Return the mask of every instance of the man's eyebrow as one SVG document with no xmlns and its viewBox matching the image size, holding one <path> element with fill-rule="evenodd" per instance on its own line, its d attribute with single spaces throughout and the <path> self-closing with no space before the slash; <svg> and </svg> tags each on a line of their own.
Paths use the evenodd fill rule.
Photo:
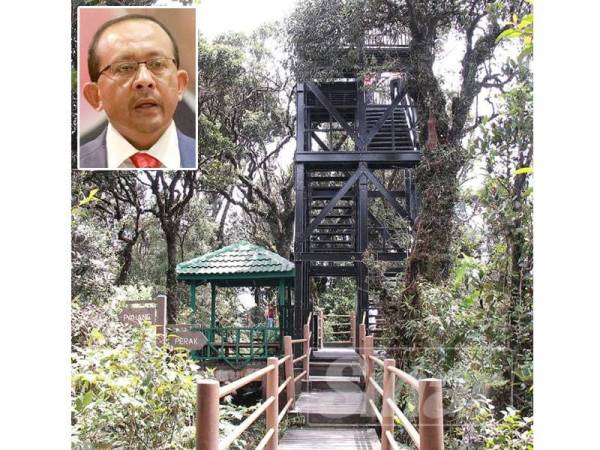
<svg viewBox="0 0 600 450">
<path fill-rule="evenodd" d="M 127 61 L 139 61 L 153 58 L 154 57 L 171 57 L 166 52 L 159 50 L 152 50 L 144 53 L 144 56 L 141 60 L 137 58 L 134 53 L 130 52 L 117 53 L 113 58 L 112 62 Z"/>
</svg>

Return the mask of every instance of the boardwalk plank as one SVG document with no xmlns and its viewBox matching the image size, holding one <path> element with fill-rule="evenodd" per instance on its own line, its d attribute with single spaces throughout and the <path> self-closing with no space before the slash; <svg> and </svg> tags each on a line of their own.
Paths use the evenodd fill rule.
<svg viewBox="0 0 600 450">
<path fill-rule="evenodd" d="M 323 428 L 313 428 L 289 429 L 279 443 L 279 450 L 314 450 L 318 449 L 345 450 L 380 450 L 380 444 L 374 429 L 360 428 L 335 428 L 331 427 Z"/>
</svg>

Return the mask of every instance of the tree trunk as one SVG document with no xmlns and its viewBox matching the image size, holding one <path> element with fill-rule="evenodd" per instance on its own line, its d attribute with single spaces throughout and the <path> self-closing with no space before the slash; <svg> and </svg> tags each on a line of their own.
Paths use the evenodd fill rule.
<svg viewBox="0 0 600 450">
<path fill-rule="evenodd" d="M 224 233 L 226 222 L 227 216 L 231 203 L 229 200 L 225 200 L 225 205 L 223 208 L 222 215 L 219 224 L 217 235 L 217 241 L 220 247 L 224 246 Z"/>
<path fill-rule="evenodd" d="M 171 223 L 171 225 L 163 229 L 167 248 L 167 259 L 166 284 L 167 306 L 167 313 L 168 323 L 176 323 L 178 309 L 177 288 L 176 272 L 177 256 L 177 226 Z"/>
<path fill-rule="evenodd" d="M 121 265 L 120 271 L 117 279 L 116 284 L 120 286 L 125 285 L 129 276 L 130 268 L 131 270 L 133 248 L 135 243 L 134 241 L 129 241 L 124 243 L 125 244 L 120 253 Z"/>
<path fill-rule="evenodd" d="M 526 266 L 526 245 L 524 233 L 522 229 L 523 223 L 523 193 L 526 187 L 525 175 L 519 175 L 515 183 L 512 194 L 512 206 L 514 217 L 509 234 L 509 247 L 511 254 L 510 283 L 510 301 L 508 313 L 508 334 L 509 350 L 511 354 L 510 360 L 512 367 L 507 367 L 505 378 L 509 382 L 510 392 L 510 405 L 521 407 L 515 404 L 515 374 L 514 367 L 518 367 L 521 363 L 517 359 L 522 353 L 522 348 L 530 348 L 533 344 L 530 334 L 523 327 L 523 301 L 532 298 L 532 293 L 526 292 L 529 288 L 525 279 L 525 273 L 530 269 Z"/>
</svg>

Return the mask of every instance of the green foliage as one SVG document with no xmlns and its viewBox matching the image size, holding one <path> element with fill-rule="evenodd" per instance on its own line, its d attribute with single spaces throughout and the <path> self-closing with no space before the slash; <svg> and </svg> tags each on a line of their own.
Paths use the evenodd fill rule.
<svg viewBox="0 0 600 450">
<path fill-rule="evenodd" d="M 512 391 L 514 395 L 512 402 L 529 415 L 532 410 L 532 377 L 531 348 L 521 347 L 517 359 L 507 340 L 509 326 L 506 315 L 511 306 L 511 297 L 500 290 L 496 282 L 499 272 L 496 262 L 485 263 L 481 259 L 463 255 L 454 263 L 454 269 L 447 283 L 443 285 L 420 283 L 421 303 L 420 311 L 400 325 L 390 320 L 385 327 L 385 337 L 392 341 L 401 325 L 403 332 L 416 336 L 422 347 L 409 349 L 412 354 L 412 365 L 403 369 L 419 378 L 434 377 L 443 379 L 444 407 L 447 425 L 445 436 L 446 448 L 450 450 L 468 448 L 527 448 L 524 443 L 530 442 L 531 418 L 515 418 L 515 412 L 506 416 L 495 414 L 493 404 L 507 405 L 512 400 L 505 394 L 510 391 L 511 377 L 506 376 L 507 371 L 516 378 Z M 401 302 L 402 283 L 399 278 L 395 283 L 385 283 L 387 300 L 397 307 Z M 405 412 L 412 418 L 410 404 L 416 403 L 412 393 L 400 383 L 397 397 Z M 384 317 L 389 318 L 390 304 L 385 304 Z M 409 442 L 405 434 L 399 431 L 398 439 Z M 475 400 L 482 396 L 486 398 L 485 402 Z M 404 308 L 411 309 L 411 304 L 403 304 Z"/>
<path fill-rule="evenodd" d="M 155 217 L 147 215 L 142 220 L 143 233 L 132 251 L 133 257 L 128 282 L 146 284 L 159 288 L 164 285 L 164 275 L 167 269 L 167 251 L 164 240 L 163 231 Z M 211 218 L 212 210 L 203 196 L 198 195 L 191 200 L 182 216 L 177 237 L 177 261 L 184 261 L 213 249 L 216 226 Z M 182 285 L 180 291 L 180 298 L 187 298 L 187 287 Z"/>
<path fill-rule="evenodd" d="M 518 59 L 520 61 L 533 55 L 533 13 L 524 16 L 519 20 L 517 16 L 513 14 L 512 23 L 512 27 L 504 31 L 498 36 L 497 41 L 509 39 L 517 39 L 521 41 L 523 47 L 519 56 Z M 532 0 L 528 2 L 533 4 Z"/>
<path fill-rule="evenodd" d="M 349 314 L 355 310 L 356 300 L 356 284 L 355 279 L 344 277 L 338 278 L 324 278 L 318 282 L 316 287 L 320 291 L 317 295 L 318 306 L 323 310 L 324 314 L 345 315 Z M 335 325 L 348 323 L 347 318 L 331 318 L 325 320 L 324 327 L 324 332 L 327 342 L 344 341 L 348 340 L 349 334 L 330 334 L 333 332 L 349 331 L 348 325 Z"/>
<path fill-rule="evenodd" d="M 478 413 L 474 419 L 476 426 L 480 428 L 484 440 L 484 444 L 483 448 L 497 450 L 533 450 L 533 417 L 522 417 L 519 411 L 509 407 L 501 412 L 501 418 L 496 418 L 493 413 L 493 406 L 488 399 L 483 398 L 479 401 L 474 401 L 479 407 Z"/>
<path fill-rule="evenodd" d="M 323 309 L 325 314 L 348 314 L 355 309 L 356 297 L 356 284 L 353 279 L 344 277 L 338 278 L 331 278 L 327 280 L 327 284 L 318 297 L 319 307 Z"/>
<path fill-rule="evenodd" d="M 150 324 L 107 336 L 97 329 L 93 329 L 89 336 L 87 346 L 82 348 L 76 348 L 72 356 L 72 384 L 73 444 L 75 448 L 85 448 L 86 444 L 98 448 L 191 448 L 186 444 L 193 436 L 193 420 L 195 396 L 195 382 L 201 377 L 195 373 L 197 369 L 188 357 L 186 352 L 168 352 L 166 348 L 157 346 L 155 330 Z"/>
<path fill-rule="evenodd" d="M 250 34 L 232 33 L 222 35 L 210 42 L 203 40 L 199 43 L 200 82 L 202 93 L 199 103 L 200 125 L 200 146 L 205 149 L 200 160 L 201 180 L 204 189 L 218 192 L 220 200 L 225 203 L 224 214 L 231 225 L 231 239 L 225 239 L 224 225 L 220 228 L 219 239 L 226 244 L 243 237 L 288 257 L 291 249 L 293 218 L 292 174 L 288 167 L 280 167 L 277 159 L 284 146 L 290 142 L 294 132 L 292 105 L 293 95 L 293 82 L 279 56 L 282 38 L 280 29 L 274 25 L 262 27 Z"/>
<path fill-rule="evenodd" d="M 300 2 L 285 24 L 288 37 L 288 50 L 291 55 L 291 67 L 298 79 L 329 79 L 340 78 L 343 73 L 363 73 L 384 71 L 388 66 L 397 66 L 393 58 L 379 62 L 361 56 L 360 47 L 366 34 L 373 32 L 377 35 L 397 36 L 403 32 L 403 24 L 395 18 L 400 8 L 392 2 L 355 0 L 310 0 Z"/>
<path fill-rule="evenodd" d="M 221 125 L 218 121 L 213 122 L 205 114 L 200 114 L 199 121 L 199 147 L 207 150 L 203 156 L 207 156 L 202 168 L 203 172 L 202 183 L 205 189 L 212 189 L 216 190 L 229 188 L 235 177 L 235 168 L 230 164 L 225 163 L 225 156 L 233 158 L 236 152 L 235 144 L 220 132 Z"/>
<path fill-rule="evenodd" d="M 481 188 L 475 191 L 463 190 L 458 198 L 464 210 L 470 212 L 474 220 L 459 218 L 455 211 L 457 238 L 450 246 L 453 268 L 445 282 L 425 282 L 422 278 L 416 281 L 415 290 L 419 292 L 419 302 L 417 307 L 410 297 L 403 297 L 405 280 L 380 285 L 389 340 L 397 346 L 406 345 L 396 337 L 407 336 L 419 343 L 419 347 L 405 347 L 403 351 L 411 354 L 411 364 L 406 369 L 419 377 L 434 376 L 444 380 L 445 411 L 448 423 L 445 440 L 447 449 L 478 448 L 532 448 L 532 385 L 533 381 L 532 346 L 533 327 L 532 314 L 533 299 L 532 274 L 533 265 L 532 224 L 533 201 L 531 184 L 533 160 L 533 130 L 532 87 L 528 68 L 522 64 L 517 75 L 517 83 L 502 98 L 497 117 L 484 122 L 472 140 L 469 149 L 470 155 L 478 160 L 485 171 Z M 435 187 L 424 194 L 424 202 L 437 202 Z M 496 412 L 494 405 L 499 405 L 503 412 Z M 431 250 L 437 258 L 440 252 Z"/>
<path fill-rule="evenodd" d="M 73 335 L 71 400 L 72 414 L 72 447 L 76 449 L 101 448 L 122 449 L 193 449 L 195 438 L 194 416 L 196 404 L 196 384 L 200 379 L 209 377 L 210 373 L 199 372 L 186 350 L 172 350 L 167 347 L 158 346 L 154 327 L 148 323 L 137 328 L 119 323 L 117 316 L 126 300 L 150 298 L 148 288 L 120 288 L 109 304 L 102 306 L 73 304 Z M 233 404 L 228 397 L 221 405 L 220 432 L 222 436 L 228 435 L 257 406 L 241 407 Z M 257 444 L 261 437 L 259 424 L 232 445 L 233 449 L 242 449 Z"/>
<path fill-rule="evenodd" d="M 117 259 L 113 247 L 114 243 L 111 231 L 91 217 L 87 216 L 80 208 L 72 215 L 71 246 L 71 291 L 73 298 L 78 296 L 85 300 L 97 302 L 107 298 L 112 292 L 117 271 Z"/>
</svg>

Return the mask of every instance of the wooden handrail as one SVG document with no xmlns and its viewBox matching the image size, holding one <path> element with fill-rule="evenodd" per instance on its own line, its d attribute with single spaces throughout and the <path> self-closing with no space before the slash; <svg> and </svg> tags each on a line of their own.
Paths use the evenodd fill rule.
<svg viewBox="0 0 600 450">
<path fill-rule="evenodd" d="M 245 431 L 252 425 L 261 414 L 265 413 L 267 431 L 256 448 L 260 449 L 277 450 L 278 444 L 279 424 L 295 401 L 295 383 L 303 377 L 308 377 L 308 364 L 311 348 L 308 346 L 311 334 L 306 324 L 304 330 L 304 338 L 300 341 L 304 343 L 304 352 L 302 356 L 294 360 L 291 336 L 284 336 L 284 356 L 280 358 L 272 357 L 267 358 L 267 366 L 243 377 L 221 388 L 217 380 L 201 380 L 197 386 L 196 446 L 196 450 L 225 450 Z M 266 400 L 229 434 L 219 443 L 219 402 L 221 398 L 236 391 L 249 383 L 266 376 Z M 294 362 L 304 360 L 304 371 L 294 378 Z M 287 395 L 287 401 L 284 407 L 279 412 L 279 395 L 285 391 Z M 285 381 L 279 386 L 279 368 L 283 364 L 285 371 Z"/>
<path fill-rule="evenodd" d="M 371 377 L 369 379 L 369 383 L 371 383 L 374 388 L 379 394 L 379 395 L 383 396 L 383 390 L 380 386 L 374 379 L 375 378 Z"/>
<path fill-rule="evenodd" d="M 287 386 L 292 379 L 291 375 L 290 377 L 289 375 L 284 382 L 279 386 L 278 391 L 278 395 L 282 393 L 283 391 Z"/>
<path fill-rule="evenodd" d="M 295 383 L 296 382 L 304 376 L 306 375 L 306 371 L 304 371 L 299 374 L 299 375 L 294 378 Z"/>
<path fill-rule="evenodd" d="M 291 358 L 291 355 L 286 355 L 286 356 L 279 359 L 278 362 L 278 366 L 280 366 L 286 362 L 287 360 Z"/>
<path fill-rule="evenodd" d="M 401 421 L 403 426 L 406 430 L 412 440 L 419 449 L 420 447 L 420 439 L 418 431 L 416 429 L 410 422 L 395 403 L 391 399 L 387 399 L 388 406 L 391 408 L 395 416 Z"/>
<path fill-rule="evenodd" d="M 291 344 L 302 343 L 306 342 L 306 339 L 293 339 Z"/>
<path fill-rule="evenodd" d="M 308 318 L 306 322 L 306 326 L 307 324 L 309 327 L 312 317 L 312 313 L 313 315 L 312 310 L 309 314 Z"/>
<path fill-rule="evenodd" d="M 273 366 L 268 365 L 267 366 L 243 377 L 239 379 L 220 388 L 220 398 L 221 398 L 232 393 L 263 376 L 273 370 Z"/>
<path fill-rule="evenodd" d="M 383 420 L 382 416 L 378 410 L 373 400 L 371 399 L 369 399 L 369 405 L 371 406 L 372 410 L 376 417 L 379 423 L 382 424 Z"/>
<path fill-rule="evenodd" d="M 292 361 L 294 364 L 308 357 L 307 356 L 306 354 L 302 355 L 300 357 L 296 358 Z"/>
<path fill-rule="evenodd" d="M 232 433 L 225 438 L 219 445 L 219 450 L 223 450 L 228 448 L 251 424 L 253 424 L 256 419 L 275 401 L 275 397 L 270 397 L 264 402 L 241 423 L 234 429 Z"/>
<path fill-rule="evenodd" d="M 372 355 L 369 355 L 369 358 L 374 362 L 382 367 L 384 367 L 384 361 Z"/>
<path fill-rule="evenodd" d="M 275 431 L 273 428 L 272 428 L 267 431 L 267 432 L 261 441 L 260 441 L 255 450 L 261 450 L 265 448 Z"/>
<path fill-rule="evenodd" d="M 415 389 L 418 389 L 418 380 L 413 377 L 407 373 L 395 367 L 388 367 L 387 370 L 388 370 L 403 381 L 408 384 Z"/>
<path fill-rule="evenodd" d="M 388 440 L 382 440 L 387 442 L 392 448 L 392 450 L 401 450 L 401 449 L 397 443 L 395 441 L 392 433 L 388 430 L 384 434 L 387 439 Z"/>
<path fill-rule="evenodd" d="M 278 421 L 281 422 L 281 421 L 285 416 L 289 408 L 292 404 L 293 403 L 293 399 L 290 399 L 286 404 L 280 413 L 278 417 Z"/>
<path fill-rule="evenodd" d="M 418 380 L 405 372 L 395 367 L 395 362 L 392 358 L 383 361 L 384 371 L 383 390 L 379 392 L 378 385 L 372 377 L 372 365 L 377 359 L 372 354 L 372 336 L 368 336 L 365 340 L 366 350 L 363 355 L 366 365 L 366 371 L 368 382 L 367 398 L 370 405 L 372 401 L 372 391 L 368 388 L 375 388 L 383 397 L 381 412 L 376 415 L 382 426 L 382 450 L 395 450 L 398 446 L 393 437 L 394 417 L 398 418 L 419 450 L 444 450 L 443 435 L 443 413 L 441 379 L 424 379 Z M 419 397 L 419 431 L 413 426 L 394 401 L 395 381 L 396 377 L 418 391 Z M 374 408 L 374 403 L 370 406 Z"/>
</svg>

